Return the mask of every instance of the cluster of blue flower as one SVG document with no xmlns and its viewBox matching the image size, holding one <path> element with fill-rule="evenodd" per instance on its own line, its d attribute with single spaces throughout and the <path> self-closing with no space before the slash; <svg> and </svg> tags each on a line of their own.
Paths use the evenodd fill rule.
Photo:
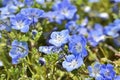
<svg viewBox="0 0 120 80">
<path fill-rule="evenodd" d="M 2 0 L 3 7 L 1 8 L 0 9 L 1 13 L 0 14 L 0 20 L 1 22 L 0 27 L 0 31 L 5 30 L 9 32 L 13 30 L 17 30 L 19 33 L 19 31 L 24 34 L 25 34 L 30 31 L 30 28 L 34 26 L 31 25 L 36 25 L 39 21 L 39 19 L 46 19 L 50 22 L 53 23 L 62 24 L 63 20 L 64 21 L 68 22 L 65 25 L 64 30 L 58 31 L 56 30 L 51 32 L 50 37 L 48 40 L 48 45 L 39 47 L 39 52 L 46 54 L 57 53 L 61 56 L 64 51 L 64 55 L 62 58 L 63 62 L 62 63 L 63 68 L 64 68 L 69 72 L 79 68 L 80 67 L 84 64 L 84 58 L 89 55 L 88 54 L 86 47 L 88 41 L 88 45 L 95 47 L 99 45 L 99 43 L 105 41 L 108 37 L 112 37 L 117 45 L 118 46 L 120 46 L 120 20 L 118 19 L 106 26 L 105 27 L 98 23 L 94 24 L 94 28 L 88 26 L 89 19 L 87 17 L 83 20 L 81 24 L 79 25 L 76 23 L 79 18 L 79 16 L 77 13 L 77 7 L 73 5 L 70 1 L 70 0 L 57 1 L 56 0 L 54 5 L 52 6 L 52 10 L 47 12 L 43 10 L 36 8 L 32 8 L 33 4 L 35 3 L 43 5 L 45 1 L 43 0 L 22 0 L 24 1 L 18 0 Z M 114 69 L 114 66 L 110 64 L 104 65 L 105 64 L 96 63 L 93 68 L 90 66 L 88 67 L 89 75 L 97 80 L 119 80 L 120 76 L 117 76 Z M 13 39 L 11 46 L 12 46 L 9 55 L 12 59 L 12 64 L 18 64 L 20 59 L 25 57 L 28 55 L 29 51 L 29 47 L 28 43 L 24 41 L 14 40 Z M 39 62 L 43 64 L 45 64 L 46 63 L 44 58 L 40 58 Z M 103 18 L 106 18 L 106 14 L 108 19 L 108 14 L 105 13 L 105 14 L 98 15 Z M 37 34 L 37 30 L 32 30 L 33 37 Z M 99 0 L 89 0 L 89 2 L 99 2 Z M 88 7 L 87 7 L 85 11 L 85 12 L 89 12 Z M 119 2 L 119 0 L 114 0 L 115 2 Z"/>
<path fill-rule="evenodd" d="M 120 76 L 117 76 L 115 70 L 114 71 L 114 66 L 110 64 L 105 64 L 107 65 L 103 64 L 101 64 L 97 62 L 93 65 L 95 66 L 88 66 L 89 75 L 92 77 L 93 77 L 97 80 L 119 80 L 120 78 Z"/>
</svg>

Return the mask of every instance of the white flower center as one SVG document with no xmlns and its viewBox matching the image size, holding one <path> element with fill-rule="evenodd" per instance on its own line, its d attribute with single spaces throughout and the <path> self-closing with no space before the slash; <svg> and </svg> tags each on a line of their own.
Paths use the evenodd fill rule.
<svg viewBox="0 0 120 80">
<path fill-rule="evenodd" d="M 79 63 L 75 60 L 72 60 L 69 64 L 70 67 L 74 67 Z"/>
<path fill-rule="evenodd" d="M 20 29 L 24 27 L 24 23 L 22 21 L 18 21 L 20 22 L 17 22 L 17 27 Z"/>
<path fill-rule="evenodd" d="M 56 38 L 56 42 L 59 42 L 57 43 L 63 42 L 63 38 L 64 39 L 62 35 L 57 35 Z"/>
<path fill-rule="evenodd" d="M 80 42 L 76 44 L 75 47 L 75 48 L 77 52 L 81 52 L 82 48 L 82 46 Z"/>
</svg>

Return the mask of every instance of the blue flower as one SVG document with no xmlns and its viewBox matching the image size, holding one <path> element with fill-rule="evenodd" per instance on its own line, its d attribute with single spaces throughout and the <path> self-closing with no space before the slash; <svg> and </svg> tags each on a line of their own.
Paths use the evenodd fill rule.
<svg viewBox="0 0 120 80">
<path fill-rule="evenodd" d="M 94 3 L 96 3 L 100 1 L 101 0 L 89 0 L 89 2 Z"/>
<path fill-rule="evenodd" d="M 77 32 L 78 26 L 75 21 L 71 21 L 66 24 L 66 28 L 68 29 L 71 34 L 76 34 Z"/>
<path fill-rule="evenodd" d="M 101 64 L 97 62 L 93 65 L 95 66 L 88 66 L 89 76 L 95 78 L 95 80 L 102 80 L 103 78 L 101 74 L 100 75 Z"/>
<path fill-rule="evenodd" d="M 69 45 L 68 43 L 69 47 L 69 51 L 73 54 L 76 55 L 80 55 L 82 57 L 86 57 L 87 56 L 86 43 L 87 43 L 85 37 L 81 35 L 72 35 L 69 39 Z"/>
<path fill-rule="evenodd" d="M 33 5 L 34 1 L 35 0 L 24 0 L 24 4 L 28 6 L 26 7 L 31 7 Z"/>
<path fill-rule="evenodd" d="M 12 43 L 11 47 L 12 45 L 12 47 L 9 53 L 9 55 L 12 59 L 12 63 L 15 64 L 17 64 L 18 63 L 20 58 L 23 58 L 28 55 L 28 44 L 27 43 L 22 41 L 14 40 Z"/>
<path fill-rule="evenodd" d="M 81 26 L 76 30 L 78 31 L 76 31 L 78 35 L 82 35 L 87 36 L 88 34 L 88 29 L 85 27 Z"/>
<path fill-rule="evenodd" d="M 77 10 L 75 6 L 71 4 L 69 0 L 64 0 L 61 2 L 55 3 L 54 7 L 53 5 L 53 10 L 55 11 L 59 11 L 59 13 L 63 15 L 65 19 L 72 19 L 75 14 L 77 11 Z"/>
<path fill-rule="evenodd" d="M 63 49 L 59 48 L 58 48 L 54 46 L 40 46 L 39 49 L 39 51 L 45 54 L 58 53 Z"/>
<path fill-rule="evenodd" d="M 12 26 L 13 29 L 19 30 L 24 33 L 28 32 L 29 31 L 29 27 L 31 23 L 31 21 L 25 16 L 21 14 L 18 14 L 14 17 L 10 18 L 10 19 Z"/>
<path fill-rule="evenodd" d="M 24 7 L 24 3 L 22 1 L 18 0 L 13 0 L 13 4 L 17 7 L 20 8 Z"/>
<path fill-rule="evenodd" d="M 108 65 L 102 65 L 100 70 L 100 74 L 103 76 L 105 80 L 113 80 L 115 76 L 115 74 L 116 74 L 114 70 L 114 66 L 110 64 L 106 64 Z"/>
<path fill-rule="evenodd" d="M 45 3 L 45 0 L 36 0 L 37 3 L 41 4 Z"/>
<path fill-rule="evenodd" d="M 118 37 L 120 34 L 119 35 L 120 29 L 120 20 L 118 19 L 117 19 L 112 23 L 111 23 L 107 26 L 105 28 L 105 34 L 109 36 L 112 36 L 114 38 Z"/>
<path fill-rule="evenodd" d="M 51 11 L 53 12 L 50 11 L 44 14 L 45 19 L 46 18 L 51 22 L 57 22 L 58 24 L 62 24 L 61 23 L 64 18 L 65 17 L 58 13 L 60 12 L 57 11 Z"/>
<path fill-rule="evenodd" d="M 0 25 L 0 30 L 12 31 L 11 30 L 11 24 L 9 19 L 4 19 L 0 22 L 2 22 Z"/>
<path fill-rule="evenodd" d="M 87 16 L 83 21 L 82 21 L 80 26 L 81 26 L 85 27 L 88 23 L 89 21 Z"/>
<path fill-rule="evenodd" d="M 75 69 L 77 69 L 83 64 L 83 60 L 80 56 L 68 55 L 67 57 L 66 55 L 66 60 L 62 62 L 62 64 L 63 68 L 64 68 L 69 72 Z"/>
<path fill-rule="evenodd" d="M 120 36 L 117 37 L 113 39 L 113 40 L 115 44 L 115 45 L 119 47 L 120 45 Z"/>
<path fill-rule="evenodd" d="M 119 75 L 115 77 L 114 80 L 120 80 L 120 75 Z"/>
<path fill-rule="evenodd" d="M 38 22 L 38 19 L 42 17 L 44 12 L 45 11 L 35 8 L 26 8 L 22 9 L 20 13 L 26 16 L 27 16 L 28 20 L 29 19 L 34 23 Z"/>
<path fill-rule="evenodd" d="M 52 32 L 51 37 L 50 35 L 51 39 L 50 38 L 49 43 L 57 47 L 60 47 L 68 42 L 69 35 L 69 31 L 67 30 L 63 30 L 60 32 L 55 32 L 57 31 Z"/>
<path fill-rule="evenodd" d="M 0 20 L 6 19 L 14 16 L 15 11 L 16 13 L 16 8 L 12 8 L 14 7 L 11 5 L 7 5 L 7 6 L 0 8 L 1 13 L 0 14 Z"/>
<path fill-rule="evenodd" d="M 105 35 L 103 31 L 103 27 L 99 24 L 95 24 L 94 29 L 90 30 L 89 34 L 88 35 L 88 41 L 90 44 L 90 45 L 94 47 L 98 45 L 99 43 L 100 42 L 105 40 Z"/>
</svg>

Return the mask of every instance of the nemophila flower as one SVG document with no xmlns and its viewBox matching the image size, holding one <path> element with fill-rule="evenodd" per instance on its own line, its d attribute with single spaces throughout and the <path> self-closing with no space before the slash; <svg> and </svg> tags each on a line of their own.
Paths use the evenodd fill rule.
<svg viewBox="0 0 120 80">
<path fill-rule="evenodd" d="M 109 0 L 112 2 L 119 3 L 120 1 L 120 0 Z"/>
<path fill-rule="evenodd" d="M 88 29 L 86 27 L 80 26 L 79 27 L 76 32 L 78 35 L 82 35 L 87 36 L 88 34 Z"/>
<path fill-rule="evenodd" d="M 56 22 L 60 24 L 61 24 L 61 23 L 64 18 L 64 16 L 63 16 L 57 11 L 50 11 L 44 14 L 45 19 L 46 18 L 51 22 Z"/>
<path fill-rule="evenodd" d="M 68 42 L 69 35 L 69 31 L 67 30 L 63 30 L 59 32 L 56 31 L 52 32 L 50 37 L 51 39 L 50 38 L 49 43 L 57 47 L 60 47 Z"/>
<path fill-rule="evenodd" d="M 8 4 L 9 4 L 13 1 L 11 0 L 0 0 L 2 1 L 2 5 L 5 6 Z"/>
<path fill-rule="evenodd" d="M 0 14 L 0 20 L 6 19 L 10 17 L 13 17 L 14 15 L 14 11 L 15 13 L 16 9 L 11 9 L 11 6 L 7 6 L 0 8 L 1 13 Z"/>
<path fill-rule="evenodd" d="M 100 75 L 101 64 L 97 62 L 93 65 L 95 66 L 88 66 L 89 76 L 95 78 L 95 80 L 104 80 L 101 74 Z"/>
<path fill-rule="evenodd" d="M 96 3 L 100 1 L 101 0 L 89 0 L 89 2 L 94 3 Z"/>
<path fill-rule="evenodd" d="M 24 0 L 24 4 L 28 7 L 30 7 L 34 4 L 34 0 Z"/>
<path fill-rule="evenodd" d="M 0 31 L 5 30 L 6 29 L 6 25 L 4 24 L 0 24 Z"/>
<path fill-rule="evenodd" d="M 120 75 L 119 75 L 115 77 L 114 80 L 120 80 Z"/>
<path fill-rule="evenodd" d="M 41 52 L 45 54 L 58 53 L 63 49 L 59 48 L 58 48 L 54 46 L 40 46 L 39 48 L 39 52 Z"/>
<path fill-rule="evenodd" d="M 90 45 L 94 47 L 98 45 L 99 43 L 100 42 L 105 40 L 105 34 L 104 34 L 102 25 L 98 24 L 95 24 L 94 29 L 90 30 L 88 34 L 88 41 L 90 44 Z"/>
<path fill-rule="evenodd" d="M 9 19 L 3 19 L 1 22 L 0 26 L 0 30 L 12 31 L 11 30 L 11 24 Z"/>
<path fill-rule="evenodd" d="M 76 13 L 72 19 L 74 21 L 76 21 L 81 17 L 77 14 Z"/>
<path fill-rule="evenodd" d="M 115 45 L 119 47 L 120 45 L 120 36 L 117 37 L 113 39 Z"/>
<path fill-rule="evenodd" d="M 82 57 L 86 57 L 87 56 L 86 43 L 87 43 L 85 37 L 81 35 L 72 35 L 69 39 L 69 45 L 68 43 L 69 47 L 69 51 L 73 54 L 76 55 L 80 55 Z"/>
<path fill-rule="evenodd" d="M 117 3 L 115 4 L 114 5 L 111 10 L 113 12 L 117 14 L 119 13 L 119 8 Z"/>
<path fill-rule="evenodd" d="M 65 27 L 68 29 L 71 34 L 76 34 L 76 32 L 78 28 L 78 26 L 75 21 L 71 21 L 67 23 Z"/>
<path fill-rule="evenodd" d="M 19 30 L 24 33 L 28 32 L 29 31 L 29 27 L 31 23 L 31 21 L 25 16 L 21 14 L 18 14 L 14 17 L 10 18 L 10 21 L 12 25 L 13 30 L 14 29 Z"/>
<path fill-rule="evenodd" d="M 39 62 L 41 65 L 42 66 L 46 64 L 46 62 L 45 58 L 40 57 L 39 60 Z"/>
<path fill-rule="evenodd" d="M 12 43 L 11 47 L 12 45 L 12 47 L 9 53 L 9 55 L 12 59 L 12 63 L 15 64 L 17 64 L 18 63 L 20 58 L 23 58 L 28 55 L 28 44 L 27 43 L 22 41 L 14 40 Z"/>
<path fill-rule="evenodd" d="M 114 66 L 110 64 L 106 64 L 108 65 L 102 65 L 100 70 L 100 74 L 104 77 L 104 80 L 113 80 L 115 76 L 115 74 L 116 74 L 114 70 Z"/>
<path fill-rule="evenodd" d="M 88 19 L 87 17 L 82 21 L 80 26 L 84 26 L 83 27 L 87 25 L 89 20 Z"/>
<path fill-rule="evenodd" d="M 63 15 L 65 19 L 72 19 L 76 12 L 77 12 L 77 8 L 73 5 L 71 4 L 69 0 L 64 0 L 61 2 L 54 3 L 56 4 L 53 6 L 53 10 L 55 11 L 59 11 L 59 13 Z"/>
<path fill-rule="evenodd" d="M 105 31 L 104 31 L 106 35 L 111 36 L 114 38 L 118 37 L 120 35 L 119 31 L 120 33 L 120 20 L 118 19 L 117 19 L 112 23 L 111 23 L 107 26 L 105 27 Z"/>
<path fill-rule="evenodd" d="M 45 3 L 45 0 L 36 0 L 37 3 L 41 4 Z"/>
<path fill-rule="evenodd" d="M 66 56 L 65 62 L 64 60 L 62 63 L 63 68 L 64 68 L 69 72 L 75 69 L 78 69 L 83 63 L 83 59 L 79 56 L 70 55 Z"/>
<path fill-rule="evenodd" d="M 29 19 L 34 23 L 38 22 L 38 19 L 42 17 L 44 12 L 44 11 L 37 8 L 23 8 L 20 13 L 26 16 L 27 16 L 28 20 Z"/>
<path fill-rule="evenodd" d="M 17 7 L 20 8 L 24 7 L 24 3 L 22 1 L 18 0 L 13 0 L 13 4 Z"/>
</svg>

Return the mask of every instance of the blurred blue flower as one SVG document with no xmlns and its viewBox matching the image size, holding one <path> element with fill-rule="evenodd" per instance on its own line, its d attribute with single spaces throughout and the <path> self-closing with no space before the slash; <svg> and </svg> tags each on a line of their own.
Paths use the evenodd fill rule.
<svg viewBox="0 0 120 80">
<path fill-rule="evenodd" d="M 113 12 L 117 14 L 119 13 L 119 7 L 117 3 L 115 4 L 114 5 L 111 10 Z"/>
<path fill-rule="evenodd" d="M 100 70 L 100 74 L 104 77 L 104 80 L 113 80 L 115 76 L 115 74 L 116 74 L 114 70 L 114 66 L 110 64 L 106 64 L 108 65 L 102 65 Z"/>
<path fill-rule="evenodd" d="M 106 35 L 111 36 L 114 38 L 118 37 L 120 35 L 119 31 L 120 33 L 120 19 L 116 19 L 113 23 L 111 23 L 107 26 L 106 26 L 104 31 Z"/>
<path fill-rule="evenodd" d="M 33 5 L 34 1 L 35 0 L 24 0 L 24 4 L 28 7 L 31 7 Z"/>
<path fill-rule="evenodd" d="M 77 11 L 77 8 L 73 5 L 71 4 L 69 0 L 64 0 L 61 2 L 56 2 L 54 6 L 53 4 L 53 10 L 56 11 L 57 11 L 64 16 L 64 19 L 72 19 Z"/>
<path fill-rule="evenodd" d="M 60 47 L 68 42 L 69 35 L 69 31 L 67 30 L 63 30 L 59 32 L 57 32 L 55 31 L 51 33 L 51 37 L 50 35 L 51 39 L 50 38 L 49 43 L 57 47 Z"/>
<path fill-rule="evenodd" d="M 89 2 L 94 3 L 96 3 L 100 1 L 101 0 L 89 0 Z"/>
<path fill-rule="evenodd" d="M 11 30 L 11 24 L 9 19 L 5 19 L 1 20 L 0 24 L 1 22 L 0 26 L 0 30 L 12 31 Z"/>
<path fill-rule="evenodd" d="M 50 11 L 44 14 L 45 19 L 46 18 L 51 22 L 55 22 L 59 24 L 61 24 L 63 19 L 64 19 L 64 15 L 63 17 L 61 14 L 60 15 L 58 11 Z"/>
<path fill-rule="evenodd" d="M 81 35 L 72 35 L 69 39 L 69 45 L 68 43 L 69 47 L 69 51 L 73 54 L 76 55 L 80 55 L 82 58 L 87 56 L 86 43 L 87 43 L 85 37 Z"/>
<path fill-rule="evenodd" d="M 37 3 L 41 4 L 45 3 L 45 0 L 36 0 Z"/>
<path fill-rule="evenodd" d="M 12 3 L 12 0 L 0 0 L 2 1 L 2 5 L 5 6 L 8 4 Z"/>
<path fill-rule="evenodd" d="M 11 5 L 6 5 L 8 6 L 2 7 L 0 9 L 1 13 L 0 14 L 0 20 L 6 19 L 14 16 L 15 11 L 16 13 L 17 8 Z M 14 7 L 14 8 L 13 9 L 13 7 Z"/>
<path fill-rule="evenodd" d="M 78 28 L 78 26 L 75 21 L 69 21 L 68 24 L 67 22 L 65 27 L 69 30 L 70 34 L 76 34 L 78 32 L 76 32 Z"/>
<path fill-rule="evenodd" d="M 62 62 L 62 64 L 63 68 L 64 68 L 69 72 L 75 69 L 77 69 L 83 64 L 83 60 L 80 56 L 68 55 L 67 57 L 66 55 L 66 60 Z"/>
<path fill-rule="evenodd" d="M 19 30 L 24 33 L 28 32 L 29 31 L 29 27 L 31 23 L 31 21 L 25 16 L 21 14 L 18 14 L 14 17 L 10 18 L 10 21 L 12 25 L 13 30 L 14 29 Z"/>
<path fill-rule="evenodd" d="M 115 77 L 114 80 L 120 80 L 120 75 L 119 75 Z"/>
<path fill-rule="evenodd" d="M 26 17 L 32 21 L 32 23 L 34 23 L 38 22 L 38 19 L 42 17 L 43 17 L 43 15 L 44 11 L 37 8 L 23 8 L 20 13 L 26 16 L 28 16 Z"/>
<path fill-rule="evenodd" d="M 119 3 L 120 1 L 120 0 L 109 0 L 112 2 Z"/>
<path fill-rule="evenodd" d="M 76 32 L 77 32 L 78 35 L 82 35 L 87 36 L 88 34 L 88 29 L 86 27 L 80 26 L 79 27 Z"/>
<path fill-rule="evenodd" d="M 102 25 L 98 24 L 95 24 L 94 27 L 94 29 L 90 30 L 88 34 L 88 41 L 90 44 L 90 45 L 94 47 L 98 45 L 99 43 L 100 42 L 105 40 L 106 38 L 105 39 L 105 34 L 104 34 Z"/>
<path fill-rule="evenodd" d="M 113 40 L 116 46 L 120 47 L 120 36 L 117 37 L 113 39 Z"/>
<path fill-rule="evenodd" d="M 103 80 L 103 78 L 101 74 L 100 75 L 101 64 L 97 62 L 93 65 L 95 66 L 88 66 L 89 76 L 95 78 L 95 80 Z"/>
<path fill-rule="evenodd" d="M 25 5 L 22 1 L 18 0 L 12 0 L 14 5 L 18 8 L 21 8 L 25 6 Z"/>
<path fill-rule="evenodd" d="M 83 21 L 82 21 L 80 26 L 84 26 L 83 27 L 87 25 L 89 21 L 88 18 L 89 17 L 85 17 Z"/>
<path fill-rule="evenodd" d="M 58 48 L 54 46 L 40 46 L 39 48 L 39 52 L 41 52 L 45 54 L 58 53 L 63 49 L 59 48 Z"/>
<path fill-rule="evenodd" d="M 12 59 L 12 63 L 15 64 L 17 64 L 18 63 L 20 58 L 23 58 L 28 55 L 28 49 L 29 51 L 28 46 L 28 44 L 27 43 L 22 41 L 14 40 L 12 43 L 11 47 L 12 45 L 12 47 L 9 53 L 9 55 Z"/>
</svg>

